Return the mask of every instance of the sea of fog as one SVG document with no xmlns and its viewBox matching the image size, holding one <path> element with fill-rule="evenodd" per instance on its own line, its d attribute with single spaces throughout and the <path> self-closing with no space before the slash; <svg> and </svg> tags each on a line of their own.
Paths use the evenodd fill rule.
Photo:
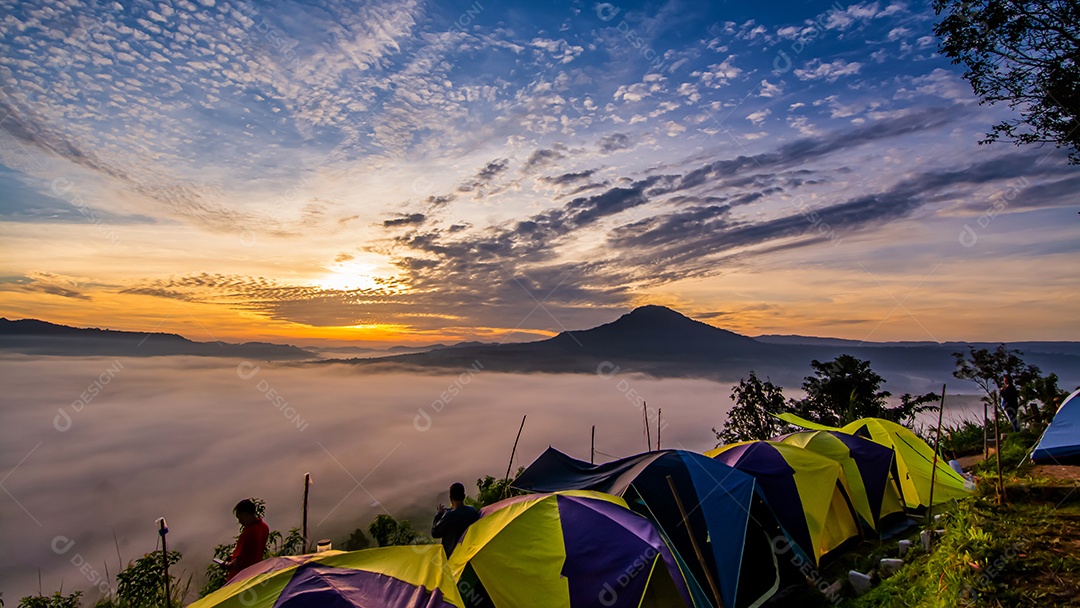
<svg viewBox="0 0 1080 608">
<path fill-rule="evenodd" d="M 522 417 L 527 415 L 513 467 L 527 465 L 550 445 L 581 459 L 590 458 L 590 430 L 596 425 L 597 462 L 644 451 L 642 402 L 647 402 L 655 441 L 656 409 L 662 409 L 661 446 L 703 451 L 716 445 L 711 428 L 722 426 L 733 380 L 655 379 L 603 370 L 595 375 L 506 374 L 485 371 L 477 365 L 451 373 L 373 372 L 345 364 L 292 366 L 256 361 L 196 357 L 92 358 L 7 356 L 0 359 L 5 385 L 0 428 L 0 592 L 8 605 L 37 592 L 84 590 L 91 601 L 111 585 L 120 566 L 158 547 L 155 519 L 167 517 L 169 547 L 185 554 L 179 569 L 195 576 L 196 590 L 215 544 L 230 542 L 238 530 L 230 509 L 241 497 L 265 498 L 270 528 L 285 531 L 300 524 L 304 474 L 312 474 L 309 515 L 310 539 L 330 538 L 338 545 L 357 527 L 364 528 L 380 512 L 409 520 L 424 532 L 451 482 L 462 481 L 473 495 L 477 477 L 504 475 Z M 945 419 L 956 420 L 981 408 L 972 397 L 951 397 Z"/>
</svg>

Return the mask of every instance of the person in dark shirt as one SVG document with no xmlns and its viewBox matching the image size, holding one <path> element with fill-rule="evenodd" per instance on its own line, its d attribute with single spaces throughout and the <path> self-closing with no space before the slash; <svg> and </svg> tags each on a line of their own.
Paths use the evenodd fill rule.
<svg viewBox="0 0 1080 608">
<path fill-rule="evenodd" d="M 460 483 L 455 483 L 450 486 L 449 493 L 451 508 L 447 509 L 442 503 L 438 507 L 438 512 L 434 519 L 431 532 L 433 538 L 441 539 L 442 544 L 447 557 L 451 555 L 458 542 L 469 526 L 480 518 L 479 512 L 475 507 L 464 505 L 465 493 L 464 485 Z"/>
<path fill-rule="evenodd" d="M 224 564 L 228 572 L 227 581 L 231 580 L 242 570 L 263 560 L 265 553 L 270 530 L 268 526 L 257 514 L 255 502 L 249 499 L 243 499 L 234 508 L 234 513 L 242 528 L 233 553 L 229 561 Z"/>
<path fill-rule="evenodd" d="M 1004 411 L 1010 422 L 1014 432 L 1019 432 L 1018 416 L 1019 404 L 1019 390 L 1012 384 L 1010 375 L 1004 375 L 1000 389 L 1001 404 Z"/>
</svg>

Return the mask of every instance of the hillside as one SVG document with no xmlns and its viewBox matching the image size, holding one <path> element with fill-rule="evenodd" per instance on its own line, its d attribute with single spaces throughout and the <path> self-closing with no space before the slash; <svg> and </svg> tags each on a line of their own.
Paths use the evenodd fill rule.
<svg viewBox="0 0 1080 608">
<path fill-rule="evenodd" d="M 0 352 L 54 356 L 116 356 L 139 357 L 183 355 L 248 358 L 266 360 L 298 360 L 315 358 L 313 353 L 293 346 L 258 342 L 235 344 L 220 342 L 195 342 L 176 334 L 152 332 L 148 333 L 92 328 L 76 328 L 33 319 L 13 320 L 2 318 L 0 322 Z"/>
</svg>

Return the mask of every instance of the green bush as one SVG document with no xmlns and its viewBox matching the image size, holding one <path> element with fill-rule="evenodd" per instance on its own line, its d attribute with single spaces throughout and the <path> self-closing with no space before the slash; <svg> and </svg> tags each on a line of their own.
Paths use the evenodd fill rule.
<svg viewBox="0 0 1080 608">
<path fill-rule="evenodd" d="M 152 552 L 145 555 L 116 575 L 117 583 L 116 594 L 119 606 L 141 607 L 160 606 L 165 605 L 164 572 L 163 565 L 160 552 Z M 170 591 L 169 606 L 182 606 L 187 589 L 187 585 L 178 585 L 176 577 L 170 574 Z M 178 563 L 182 557 L 180 551 L 169 551 L 167 559 L 170 567 Z"/>
<path fill-rule="evenodd" d="M 18 608 L 78 608 L 80 605 L 81 592 L 77 591 L 68 596 L 62 596 L 60 592 L 56 592 L 53 596 L 29 596 L 21 598 Z M 2 601 L 0 601 L 0 606 L 2 606 Z"/>
</svg>

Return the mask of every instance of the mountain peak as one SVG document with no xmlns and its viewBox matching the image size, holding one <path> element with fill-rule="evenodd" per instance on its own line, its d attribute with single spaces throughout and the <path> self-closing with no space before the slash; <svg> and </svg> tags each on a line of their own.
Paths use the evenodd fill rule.
<svg viewBox="0 0 1080 608">
<path fill-rule="evenodd" d="M 695 320 L 667 307 L 656 305 L 640 306 L 612 322 L 587 330 L 564 332 L 550 341 L 562 347 L 577 347 L 572 350 L 586 349 L 613 354 L 620 353 L 628 356 L 682 355 L 690 353 L 711 353 L 728 352 L 732 349 L 751 349 L 759 346 L 753 339 Z"/>
<path fill-rule="evenodd" d="M 636 308 L 622 316 L 621 319 L 631 319 L 631 320 L 654 323 L 659 322 L 674 322 L 687 321 L 698 322 L 670 308 L 660 305 L 644 305 Z"/>
</svg>

